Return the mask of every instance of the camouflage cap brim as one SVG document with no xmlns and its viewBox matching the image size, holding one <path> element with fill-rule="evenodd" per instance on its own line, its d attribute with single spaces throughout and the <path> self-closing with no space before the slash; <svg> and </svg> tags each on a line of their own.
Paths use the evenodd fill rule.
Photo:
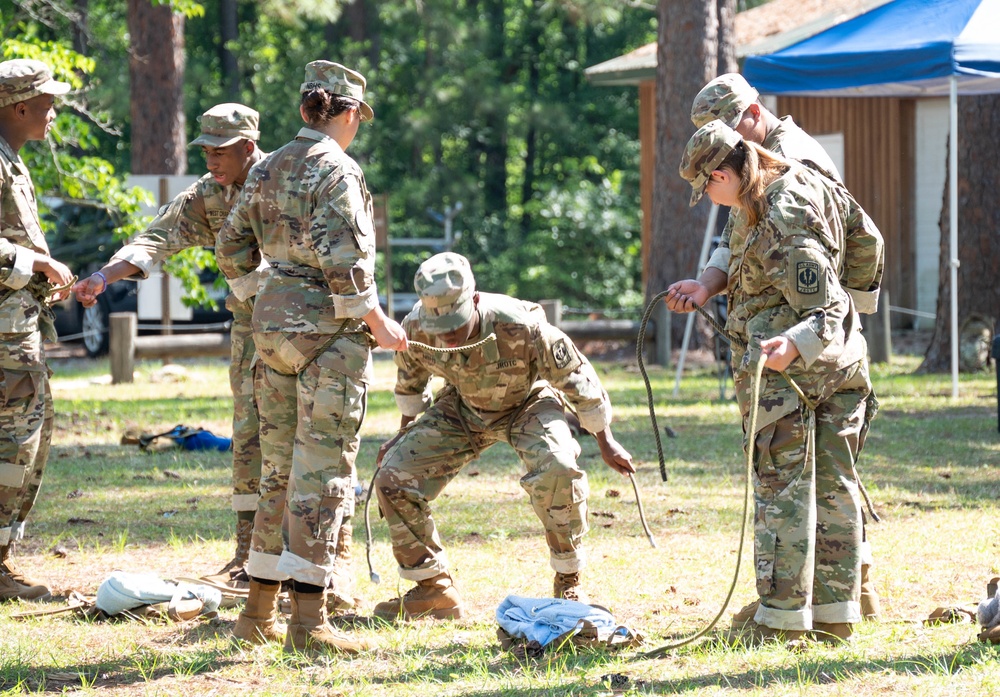
<svg viewBox="0 0 1000 697">
<path fill-rule="evenodd" d="M 374 117 L 374 112 L 370 105 L 364 101 L 364 94 L 367 82 L 363 75 L 338 63 L 322 60 L 318 60 L 308 63 L 305 70 L 305 80 L 300 86 L 300 94 L 320 88 L 341 96 L 350 98 L 359 103 L 359 113 L 362 121 L 371 121 Z"/>
<path fill-rule="evenodd" d="M 741 136 L 722 122 L 717 120 L 711 122 L 700 128 L 688 141 L 678 170 L 681 177 L 688 181 L 693 190 L 689 203 L 692 207 L 697 204 L 705 192 L 713 172 L 724 162 L 726 158 L 743 140 Z"/>
<path fill-rule="evenodd" d="M 39 85 L 36 89 L 40 94 L 45 94 L 59 96 L 66 94 L 70 91 L 71 87 L 70 83 L 61 82 L 53 79 Z"/>
<path fill-rule="evenodd" d="M 707 84 L 698 94 L 693 101 L 690 116 L 693 123 L 699 128 L 714 120 L 721 121 L 731 128 L 736 129 L 742 119 L 744 112 L 757 101 L 759 94 L 739 73 L 729 73 L 717 77 Z"/>
<path fill-rule="evenodd" d="M 234 144 L 243 139 L 248 137 L 243 135 L 233 136 L 218 136 L 203 134 L 189 143 L 188 146 L 204 146 L 217 148 L 224 147 Z"/>
<path fill-rule="evenodd" d="M 471 320 L 475 307 L 475 303 L 471 293 L 468 298 L 457 304 L 450 306 L 449 311 L 438 315 L 434 308 L 427 307 L 422 301 L 418 313 L 421 329 L 430 334 L 440 334 L 454 331 L 465 325 Z"/>
<path fill-rule="evenodd" d="M 14 59 L 0 62 L 0 108 L 35 98 L 42 95 L 58 96 L 68 93 L 71 89 L 71 84 L 54 80 L 51 68 L 41 61 L 30 59 Z"/>
</svg>

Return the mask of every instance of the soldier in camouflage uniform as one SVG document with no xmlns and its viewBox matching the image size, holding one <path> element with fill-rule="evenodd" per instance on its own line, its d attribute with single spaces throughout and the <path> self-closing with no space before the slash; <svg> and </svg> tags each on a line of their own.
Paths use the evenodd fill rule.
<svg viewBox="0 0 1000 697">
<path fill-rule="evenodd" d="M 237 297 L 244 298 L 256 290 L 252 325 L 261 366 L 255 386 L 260 417 L 262 464 L 260 494 L 247 570 L 251 578 L 248 600 L 233 632 L 248 641 L 283 640 L 287 651 L 311 648 L 354 653 L 371 644 L 335 630 L 326 621 L 325 588 L 332 577 L 339 533 L 353 515 L 355 464 L 371 371 L 369 330 L 381 347 L 405 351 L 407 343 L 401 326 L 384 315 L 378 303 L 374 274 L 375 244 L 372 203 L 361 168 L 345 153 L 361 123 L 374 115 L 363 99 L 365 78 L 339 64 L 317 60 L 306 66 L 300 112 L 307 126 L 290 142 L 255 166 L 217 240 L 218 262 Z M 277 594 L 281 580 L 292 579 L 292 616 L 286 633 L 277 623 Z M 262 259 L 267 262 L 258 282 L 252 279 Z"/>
<path fill-rule="evenodd" d="M 72 282 L 72 273 L 65 265 L 51 258 L 39 221 L 32 179 L 18 152 L 28 140 L 44 140 L 55 115 L 54 96 L 67 93 L 71 86 L 54 80 L 50 68 L 40 61 L 20 59 L 0 62 L 0 600 L 35 599 L 49 595 L 46 585 L 26 576 L 13 561 L 12 546 L 23 533 L 25 520 L 35 501 L 49 453 L 53 422 L 53 407 L 42 341 L 55 341 L 54 317 L 47 302 L 54 286 L 64 286 Z"/>
<path fill-rule="evenodd" d="M 751 407 L 750 376 L 760 352 L 767 355 L 756 433 L 745 435 L 746 447 L 754 447 L 756 516 L 755 551 L 759 608 L 742 633 L 734 629 L 730 639 L 799 638 L 810 630 L 821 639 L 846 640 L 861 617 L 860 590 L 862 518 L 855 466 L 866 426 L 867 399 L 871 391 L 865 342 L 851 297 L 840 284 L 837 271 L 843 260 L 845 231 L 833 185 L 822 175 L 748 142 L 719 120 L 700 128 L 688 142 L 679 172 L 693 187 L 691 206 L 706 192 L 716 204 L 733 206 L 732 253 L 729 266 L 727 331 L 749 348 L 733 347 L 732 364 L 745 432 Z M 801 399 L 789 381 L 796 383 L 809 401 Z"/>
<path fill-rule="evenodd" d="M 623 475 L 634 471 L 629 454 L 611 435 L 611 404 L 592 366 L 563 332 L 548 323 L 540 306 L 502 295 L 477 292 L 469 261 L 456 253 L 442 253 L 427 259 L 418 269 L 414 285 L 420 300 L 402 323 L 411 341 L 456 348 L 495 334 L 495 339 L 477 348 L 453 353 L 436 353 L 415 348 L 397 355 L 396 401 L 402 413 L 400 433 L 381 447 L 374 490 L 389 527 L 400 576 L 418 584 L 402 597 L 377 604 L 375 614 L 386 619 L 426 615 L 436 618 L 458 618 L 463 612 L 461 599 L 452 580 L 429 505 L 464 466 L 497 442 L 508 442 L 528 471 L 520 480 L 543 526 L 555 575 L 554 596 L 586 601 L 580 588 L 580 572 L 584 565 L 582 538 L 587 531 L 587 476 L 576 464 L 581 448 L 573 438 L 564 413 L 564 400 L 574 407 L 582 427 L 596 436 L 604 462 Z M 429 382 L 433 376 L 443 377 L 448 386 L 431 402 Z"/>
<path fill-rule="evenodd" d="M 201 135 L 189 145 L 202 146 L 209 172 L 164 207 L 146 230 L 117 252 L 103 268 L 75 285 L 73 291 L 84 306 L 92 306 L 110 283 L 132 277 L 148 278 L 151 268 L 175 253 L 196 246 L 214 246 L 217 234 L 235 202 L 251 168 L 266 155 L 256 145 L 260 137 L 258 112 L 241 104 L 227 103 L 212 107 L 200 117 Z M 232 312 L 230 382 L 234 401 L 233 424 L 233 487 L 232 506 L 237 515 L 237 542 L 235 556 L 218 574 L 207 579 L 245 587 L 243 567 L 248 557 L 254 515 L 256 511 L 261 465 L 258 416 L 253 394 L 253 368 L 255 353 L 251 327 L 251 316 L 256 285 L 255 273 L 247 278 L 248 295 L 242 300 L 230 293 L 225 306 Z"/>
<path fill-rule="evenodd" d="M 690 117 L 696 127 L 701 127 L 715 120 L 720 120 L 738 133 L 748 142 L 754 142 L 783 157 L 798 161 L 841 183 L 842 177 L 826 150 L 794 122 L 791 116 L 779 118 L 760 104 L 758 92 L 739 73 L 728 73 L 711 80 L 693 100 Z M 720 240 L 700 277 L 676 282 L 668 289 L 675 292 L 667 301 L 668 308 L 676 312 L 687 312 L 693 310 L 692 301 L 704 306 L 709 298 L 726 289 L 730 258 L 730 241 L 733 218 L 729 218 Z M 876 619 L 880 611 L 880 601 L 870 570 L 874 560 L 866 533 L 862 545 L 862 607 L 864 618 Z M 854 299 L 857 312 L 869 314 L 877 310 L 878 295 L 862 289 L 862 282 L 844 285 Z M 752 603 L 737 613 L 733 620 L 735 626 L 752 618 L 756 610 L 756 603 Z"/>
</svg>

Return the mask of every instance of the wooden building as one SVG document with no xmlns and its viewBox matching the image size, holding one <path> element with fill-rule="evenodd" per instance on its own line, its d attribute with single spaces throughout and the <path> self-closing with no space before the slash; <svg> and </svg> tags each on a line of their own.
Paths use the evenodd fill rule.
<svg viewBox="0 0 1000 697">
<path fill-rule="evenodd" d="M 875 221 L 886 239 L 886 267 L 883 285 L 892 300 L 894 326 L 932 326 L 937 294 L 940 234 L 938 223 L 945 190 L 946 145 L 948 132 L 947 99 L 764 97 L 764 104 L 778 116 L 788 115 L 825 146 L 842 172 L 846 184 Z M 766 4 L 736 15 L 736 34 L 739 56 L 771 53 L 883 4 L 888 0 L 773 0 Z M 650 44 L 586 70 L 594 85 L 637 85 L 640 103 L 639 130 L 641 145 L 641 198 L 645 272 L 650 239 L 655 143 L 656 44 Z"/>
</svg>

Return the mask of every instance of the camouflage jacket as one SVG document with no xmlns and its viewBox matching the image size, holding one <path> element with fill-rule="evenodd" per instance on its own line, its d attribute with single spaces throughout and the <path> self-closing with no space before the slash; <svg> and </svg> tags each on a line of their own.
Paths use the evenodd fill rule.
<svg viewBox="0 0 1000 697">
<path fill-rule="evenodd" d="M 254 310 L 254 330 L 262 332 L 293 332 L 334 333 L 346 318 L 361 318 L 378 305 L 374 275 L 375 243 L 372 202 L 360 166 L 331 138 L 310 128 L 302 128 L 295 139 L 267 157 L 252 170 L 233 210 L 217 236 L 216 252 L 219 265 L 235 294 L 242 300 L 257 292 Z M 259 284 L 251 276 L 263 258 L 269 266 L 261 270 Z"/>
<path fill-rule="evenodd" d="M 561 393 L 576 411 L 584 428 L 593 433 L 604 430 L 611 423 L 611 404 L 595 370 L 564 333 L 547 322 L 542 308 L 536 304 L 501 295 L 480 292 L 477 310 L 480 320 L 480 338 L 496 333 L 497 342 L 463 353 L 434 353 L 415 348 L 394 354 L 397 367 L 396 399 L 403 416 L 416 416 L 429 406 L 431 397 L 429 389 L 430 378 L 437 375 L 456 388 L 464 404 L 479 415 L 486 423 L 492 423 L 522 406 L 535 389 L 550 385 Z M 419 302 L 402 323 L 409 339 L 433 345 L 436 337 L 422 330 L 418 316 Z"/>
<path fill-rule="evenodd" d="M 55 340 L 54 318 L 46 302 L 51 285 L 43 274 L 32 271 L 36 252 L 48 256 L 49 249 L 40 226 L 34 188 L 30 175 L 20 156 L 0 136 L 0 334 L 23 333 L 40 330 L 46 340 Z"/>
<path fill-rule="evenodd" d="M 152 266 L 166 258 L 185 249 L 198 246 L 214 247 L 216 237 L 242 189 L 242 185 L 220 186 L 209 172 L 164 206 L 145 231 L 134 238 L 114 255 L 110 261 L 125 261 L 137 267 L 141 278 L 148 278 Z M 245 300 L 238 300 L 232 295 L 226 300 L 229 310 L 250 312 L 249 303 Z M 267 155 L 257 149 L 251 167 Z M 247 285 L 255 291 L 255 281 L 250 280 Z"/>
<path fill-rule="evenodd" d="M 737 381 L 746 380 L 759 353 L 759 341 L 782 334 L 794 343 L 800 354 L 785 372 L 817 403 L 835 393 L 855 364 L 866 359 L 867 348 L 853 303 L 837 277 L 844 253 L 846 231 L 838 211 L 838 202 L 824 177 L 802 166 L 795 166 L 764 191 L 770 205 L 765 218 L 754 229 L 746 228 L 742 211 L 734 210 L 731 259 L 728 274 L 728 305 L 727 330 L 750 345 L 748 353 L 734 346 L 732 359 Z M 770 372 L 768 381 L 781 383 L 784 379 Z"/>
<path fill-rule="evenodd" d="M 785 158 L 804 162 L 829 176 L 837 181 L 842 183 L 842 178 L 834 163 L 824 148 L 794 122 L 791 116 L 785 116 L 774 129 L 768 133 L 761 145 L 766 149 Z M 720 243 L 706 266 L 726 272 L 728 268 L 730 239 L 733 221 L 731 216 L 722 234 Z"/>
</svg>

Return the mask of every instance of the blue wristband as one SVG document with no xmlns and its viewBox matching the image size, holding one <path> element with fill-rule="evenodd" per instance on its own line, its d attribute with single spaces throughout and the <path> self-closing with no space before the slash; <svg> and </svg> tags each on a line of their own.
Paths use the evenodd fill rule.
<svg viewBox="0 0 1000 697">
<path fill-rule="evenodd" d="M 108 285 L 108 281 L 105 275 L 101 271 L 97 271 L 92 274 L 92 276 L 97 276 L 101 278 L 103 282 L 102 288 L 100 292 L 104 292 Z"/>
</svg>

